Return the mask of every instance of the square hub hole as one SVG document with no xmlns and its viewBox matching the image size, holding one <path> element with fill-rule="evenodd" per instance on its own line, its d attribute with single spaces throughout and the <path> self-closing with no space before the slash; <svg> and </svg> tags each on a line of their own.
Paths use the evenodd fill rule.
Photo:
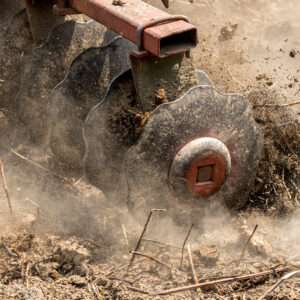
<svg viewBox="0 0 300 300">
<path fill-rule="evenodd" d="M 212 179 L 213 165 L 209 165 L 205 166 L 202 166 L 197 168 L 197 182 L 203 182 L 212 181 Z"/>
</svg>

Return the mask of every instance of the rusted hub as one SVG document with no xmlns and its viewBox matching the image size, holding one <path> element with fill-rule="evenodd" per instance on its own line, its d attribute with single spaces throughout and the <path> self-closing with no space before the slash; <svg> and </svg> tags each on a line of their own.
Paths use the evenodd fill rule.
<svg viewBox="0 0 300 300">
<path fill-rule="evenodd" d="M 190 191 L 197 196 L 201 196 L 210 194 L 221 186 L 224 181 L 226 168 L 225 162 L 222 156 L 216 152 L 211 151 L 200 155 L 193 160 L 189 166 L 187 174 L 187 185 Z"/>
<path fill-rule="evenodd" d="M 185 197 L 189 192 L 198 197 L 212 194 L 215 191 L 219 189 L 226 180 L 230 172 L 231 166 L 231 160 L 229 152 L 226 146 L 220 141 L 214 138 L 206 137 L 193 140 L 187 144 L 178 152 L 173 161 L 169 175 L 169 183 L 172 191 L 178 196 Z"/>
<path fill-rule="evenodd" d="M 263 152 L 263 136 L 261 130 L 255 122 L 251 105 L 245 98 L 237 94 L 224 94 L 210 86 L 202 85 L 190 89 L 187 93 L 177 100 L 159 105 L 152 111 L 138 139 L 126 154 L 124 166 L 125 175 L 127 182 L 127 198 L 129 210 L 143 223 L 152 208 L 165 208 L 176 220 L 183 219 L 191 223 L 199 223 L 201 219 L 200 212 L 208 206 L 218 203 L 234 210 L 242 207 L 247 200 L 254 181 L 256 170 Z M 189 167 L 196 158 L 210 152 L 216 153 L 221 156 L 225 163 L 225 177 L 219 188 L 208 195 L 198 196 L 192 193 L 188 186 L 187 176 Z M 197 165 L 197 175 L 198 181 L 214 180 L 212 163 L 207 165 Z"/>
</svg>

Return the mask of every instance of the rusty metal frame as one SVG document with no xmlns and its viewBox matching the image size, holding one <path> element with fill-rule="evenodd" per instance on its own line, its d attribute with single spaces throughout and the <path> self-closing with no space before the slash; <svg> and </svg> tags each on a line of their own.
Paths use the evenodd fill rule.
<svg viewBox="0 0 300 300">
<path fill-rule="evenodd" d="M 169 0 L 161 0 L 163 4 L 165 7 L 165 8 L 169 8 Z"/>
<path fill-rule="evenodd" d="M 182 20 L 187 22 L 190 23 L 190 20 L 185 16 L 177 15 L 175 16 L 169 16 L 158 19 L 153 20 L 148 22 L 148 23 L 143 24 L 137 28 L 136 35 L 136 42 L 138 49 L 138 51 L 142 51 L 144 50 L 143 45 L 143 36 L 144 30 L 155 25 L 156 25 L 167 22 Z M 182 52 L 184 51 L 179 51 Z"/>
<path fill-rule="evenodd" d="M 134 43 L 138 43 L 139 40 L 143 41 L 143 48 L 154 55 L 159 57 L 163 57 L 178 53 L 185 52 L 196 46 L 198 42 L 197 31 L 196 27 L 187 22 L 188 19 L 182 16 L 173 16 L 140 0 L 127 0 L 116 6 L 112 0 L 60 0 L 55 9 L 58 14 L 63 13 L 64 9 L 71 8 L 88 16 L 128 39 Z M 141 36 L 138 41 L 139 32 L 142 32 Z"/>
<path fill-rule="evenodd" d="M 56 3 L 53 7 L 53 12 L 57 15 L 63 16 L 76 14 L 80 14 L 81 13 L 69 6 L 68 1 L 69 0 L 57 0 L 57 5 Z"/>
<path fill-rule="evenodd" d="M 198 77 L 191 58 L 187 53 L 178 53 L 161 58 L 155 56 L 144 50 L 145 51 L 132 51 L 130 54 L 130 62 L 139 103 L 144 114 L 145 113 L 151 111 L 158 105 L 163 103 L 155 95 L 159 89 L 163 89 L 166 97 L 165 100 L 161 99 L 163 101 L 173 101 L 179 98 L 185 92 L 192 87 L 198 84 Z M 183 76 L 179 75 L 181 67 L 185 74 L 190 80 L 182 80 Z M 174 67 L 176 71 L 171 71 Z M 175 84 L 176 89 L 173 88 Z"/>
<path fill-rule="evenodd" d="M 28 18 L 31 33 L 35 46 L 37 46 L 44 42 L 47 38 L 49 34 L 52 30 L 54 28 L 58 25 L 64 22 L 65 18 L 61 15 L 53 15 L 52 11 L 52 7 L 56 2 L 58 0 L 34 0 L 36 1 L 28 0 L 24 1 Z"/>
</svg>

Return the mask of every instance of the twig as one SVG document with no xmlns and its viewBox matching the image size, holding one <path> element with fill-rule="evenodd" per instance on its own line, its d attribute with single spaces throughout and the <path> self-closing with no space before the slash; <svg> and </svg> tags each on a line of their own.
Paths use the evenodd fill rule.
<svg viewBox="0 0 300 300">
<path fill-rule="evenodd" d="M 95 295 L 97 299 L 98 300 L 99 300 L 103 299 L 99 292 L 98 287 L 93 284 L 91 284 L 91 286 Z"/>
<path fill-rule="evenodd" d="M 38 264 L 39 265 L 41 263 L 48 262 L 52 262 L 50 261 L 54 258 L 51 256 L 46 258 L 45 258 L 35 262 L 32 264 L 31 269 L 36 268 Z"/>
<path fill-rule="evenodd" d="M 3 246 L 6 250 L 10 256 L 16 257 L 20 257 L 20 254 L 15 250 L 10 250 L 8 246 L 4 243 L 2 243 Z"/>
<path fill-rule="evenodd" d="M 24 281 L 25 266 L 24 268 L 25 261 L 24 263 L 25 260 L 25 257 L 24 252 L 22 252 L 21 257 L 21 276 Z"/>
<path fill-rule="evenodd" d="M 132 263 L 133 263 L 135 256 L 135 252 L 138 251 L 143 237 L 145 233 L 150 220 L 153 213 L 153 211 L 150 211 L 149 215 L 148 216 L 147 220 L 145 224 L 142 232 L 136 246 L 134 252 L 133 250 L 132 255 L 128 268 L 127 272 L 130 268 Z"/>
<path fill-rule="evenodd" d="M 300 194 L 300 190 L 293 180 L 290 180 L 292 184 L 297 191 L 295 194 L 295 196 L 294 200 L 296 203 L 298 207 L 300 207 L 300 203 L 299 203 L 298 199 L 297 199 Z"/>
<path fill-rule="evenodd" d="M 182 249 L 182 253 L 180 267 L 182 267 L 183 260 L 184 250 L 185 245 L 192 229 L 194 225 L 195 224 L 191 224 L 191 225 L 185 239 L 183 243 Z"/>
<path fill-rule="evenodd" d="M 85 240 L 90 243 L 100 248 L 102 248 L 102 245 L 98 243 L 91 239 L 87 238 Z"/>
<path fill-rule="evenodd" d="M 290 145 L 285 137 L 283 132 L 282 131 L 280 127 L 275 127 L 275 128 L 279 134 L 280 136 L 283 140 L 293 155 L 295 159 L 299 162 L 300 161 L 298 155 L 296 155 L 296 154 Z M 268 117 L 271 122 L 273 122 L 273 121 L 270 115 Z"/>
<path fill-rule="evenodd" d="M 130 253 L 134 253 L 133 254 L 142 256 L 150 259 L 151 260 L 152 260 L 166 267 L 171 270 L 171 267 L 169 266 L 165 263 L 153 257 L 148 254 L 134 251 L 130 251 Z"/>
<path fill-rule="evenodd" d="M 144 277 L 146 275 L 142 272 L 140 275 L 135 277 L 133 282 L 132 285 L 137 282 L 141 280 L 140 279 Z"/>
<path fill-rule="evenodd" d="M 150 210 L 153 212 L 164 212 L 168 211 L 165 209 L 155 208 Z"/>
<path fill-rule="evenodd" d="M 283 268 L 273 269 L 257 273 L 240 276 L 236 276 L 232 277 L 224 278 L 217 280 L 206 282 L 201 283 L 193 285 L 185 286 L 167 290 L 153 294 L 153 296 L 160 295 L 164 295 L 168 294 L 181 292 L 183 291 L 196 289 L 200 288 L 214 285 L 219 284 L 229 283 L 229 282 L 245 280 L 262 276 L 272 275 L 273 274 L 286 272 L 290 268 L 288 267 L 281 267 Z"/>
<path fill-rule="evenodd" d="M 129 262 L 128 264 L 125 264 L 115 268 L 109 271 L 105 274 L 105 276 L 109 276 L 117 271 L 121 270 L 129 266 Z M 144 258 L 139 260 L 138 260 L 132 263 L 131 265 L 136 264 L 139 262 L 142 262 L 140 261 L 145 260 Z M 94 282 L 99 279 L 100 278 L 96 278 Z"/>
<path fill-rule="evenodd" d="M 37 220 L 39 220 L 40 214 L 40 208 L 38 204 L 33 201 L 29 199 L 26 199 L 26 201 L 30 203 L 34 206 L 36 207 L 37 211 L 36 221 Z"/>
<path fill-rule="evenodd" d="M 262 300 L 273 291 L 284 281 L 290 278 L 300 272 L 298 271 L 293 271 L 283 276 L 272 286 L 260 297 L 259 296 L 258 300 Z"/>
<path fill-rule="evenodd" d="M 198 284 L 199 283 L 195 270 L 193 261 L 192 256 L 191 247 L 190 249 L 190 244 L 187 245 L 187 246 L 189 258 L 190 263 L 193 275 L 193 277 L 195 284 Z"/>
<path fill-rule="evenodd" d="M 130 286 L 126 288 L 129 288 L 127 289 L 134 291 L 145 294 L 150 294 L 150 292 L 148 291 L 133 287 Z"/>
<path fill-rule="evenodd" d="M 164 243 L 154 240 L 146 238 L 143 238 L 142 240 L 147 242 L 151 242 L 167 247 L 171 247 L 179 249 L 181 249 L 181 247 L 165 243 Z"/>
<path fill-rule="evenodd" d="M 1 159 L 0 160 L 0 164 L 1 174 L 2 178 L 3 188 L 5 192 L 9 208 L 11 216 L 13 216 L 12 206 L 11 203 L 10 198 L 7 187 L 5 175 L 3 165 Z"/>
<path fill-rule="evenodd" d="M 121 278 L 114 276 L 110 276 L 112 277 L 106 277 L 110 280 L 116 280 L 125 282 L 131 285 L 135 283 L 132 281 L 127 280 L 123 278 Z"/>
<path fill-rule="evenodd" d="M 81 191 L 77 188 L 70 182 L 62 176 L 45 167 L 34 162 L 20 154 L 14 150 L 12 149 L 10 149 L 12 153 L 19 157 L 20 158 L 40 169 L 51 174 L 55 177 L 61 180 L 65 183 L 70 186 L 80 195 L 82 195 Z"/>
<path fill-rule="evenodd" d="M 254 228 L 252 233 L 246 242 L 244 246 L 239 259 L 237 263 L 237 265 L 239 265 L 243 258 L 247 247 L 252 238 L 256 231 L 258 227 L 258 224 L 256 224 Z"/>
<path fill-rule="evenodd" d="M 296 105 L 300 104 L 300 101 L 295 101 L 297 102 L 292 102 L 281 104 L 274 104 L 270 103 L 262 104 L 255 105 L 255 107 L 276 107 L 274 108 L 284 107 Z"/>
<path fill-rule="evenodd" d="M 126 232 L 124 224 L 122 224 L 123 233 L 125 240 L 125 241 L 127 245 L 128 247 L 129 245 Z"/>
<path fill-rule="evenodd" d="M 286 264 L 287 265 L 293 269 L 298 270 L 296 271 L 300 271 L 300 267 L 293 264 L 287 261 Z"/>
<path fill-rule="evenodd" d="M 90 270 L 90 268 L 84 263 L 83 262 L 83 266 L 85 269 L 85 278 L 87 282 L 89 282 Z"/>
<path fill-rule="evenodd" d="M 284 169 L 282 169 L 282 182 L 285 190 L 286 190 L 289 200 L 293 200 L 292 199 L 291 195 L 287 187 L 285 182 L 285 178 Z"/>
<path fill-rule="evenodd" d="M 274 127 L 280 127 L 291 124 L 297 122 L 297 120 L 293 120 L 291 121 L 290 121 L 278 124 L 274 125 Z"/>
<path fill-rule="evenodd" d="M 74 184 L 74 186 L 76 186 L 81 182 L 84 177 L 85 176 L 80 177 Z"/>
<path fill-rule="evenodd" d="M 286 259 L 285 259 L 281 262 L 274 266 L 273 265 L 273 269 L 275 269 L 279 267 L 280 266 L 290 266 L 291 268 L 292 263 L 291 265 L 290 260 L 294 259 L 298 257 L 299 257 L 300 254 L 295 254 L 297 255 L 294 255 Z M 298 267 L 294 265 L 293 264 L 294 268 L 294 269 Z M 300 263 L 300 262 L 296 262 L 296 264 Z"/>
<path fill-rule="evenodd" d="M 296 258 L 300 257 L 300 253 L 298 253 L 294 255 L 287 258 L 285 262 L 289 261 Z"/>
<path fill-rule="evenodd" d="M 300 189 L 299 188 L 291 178 L 291 182 L 292 184 L 295 188 L 295 190 L 296 188 L 299 193 L 300 191 Z"/>
<path fill-rule="evenodd" d="M 29 283 L 28 279 L 29 275 L 29 271 L 31 267 L 30 265 L 30 261 L 28 261 L 27 264 L 25 271 L 24 279 L 26 283 L 26 284 L 27 289 L 29 287 Z"/>
</svg>

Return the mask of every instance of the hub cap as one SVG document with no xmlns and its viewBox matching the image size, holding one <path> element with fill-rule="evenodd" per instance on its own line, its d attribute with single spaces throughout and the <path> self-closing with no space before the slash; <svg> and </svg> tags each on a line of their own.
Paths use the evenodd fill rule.
<svg viewBox="0 0 300 300">
<path fill-rule="evenodd" d="M 220 188 L 227 178 L 230 172 L 231 164 L 231 160 L 229 152 L 226 146 L 220 141 L 213 138 L 206 137 L 202 138 L 199 138 L 187 144 L 178 152 L 173 161 L 169 175 L 169 182 L 172 192 L 179 196 L 184 197 L 187 193 L 191 193 L 196 196 L 200 196 L 209 195 Z"/>
</svg>

